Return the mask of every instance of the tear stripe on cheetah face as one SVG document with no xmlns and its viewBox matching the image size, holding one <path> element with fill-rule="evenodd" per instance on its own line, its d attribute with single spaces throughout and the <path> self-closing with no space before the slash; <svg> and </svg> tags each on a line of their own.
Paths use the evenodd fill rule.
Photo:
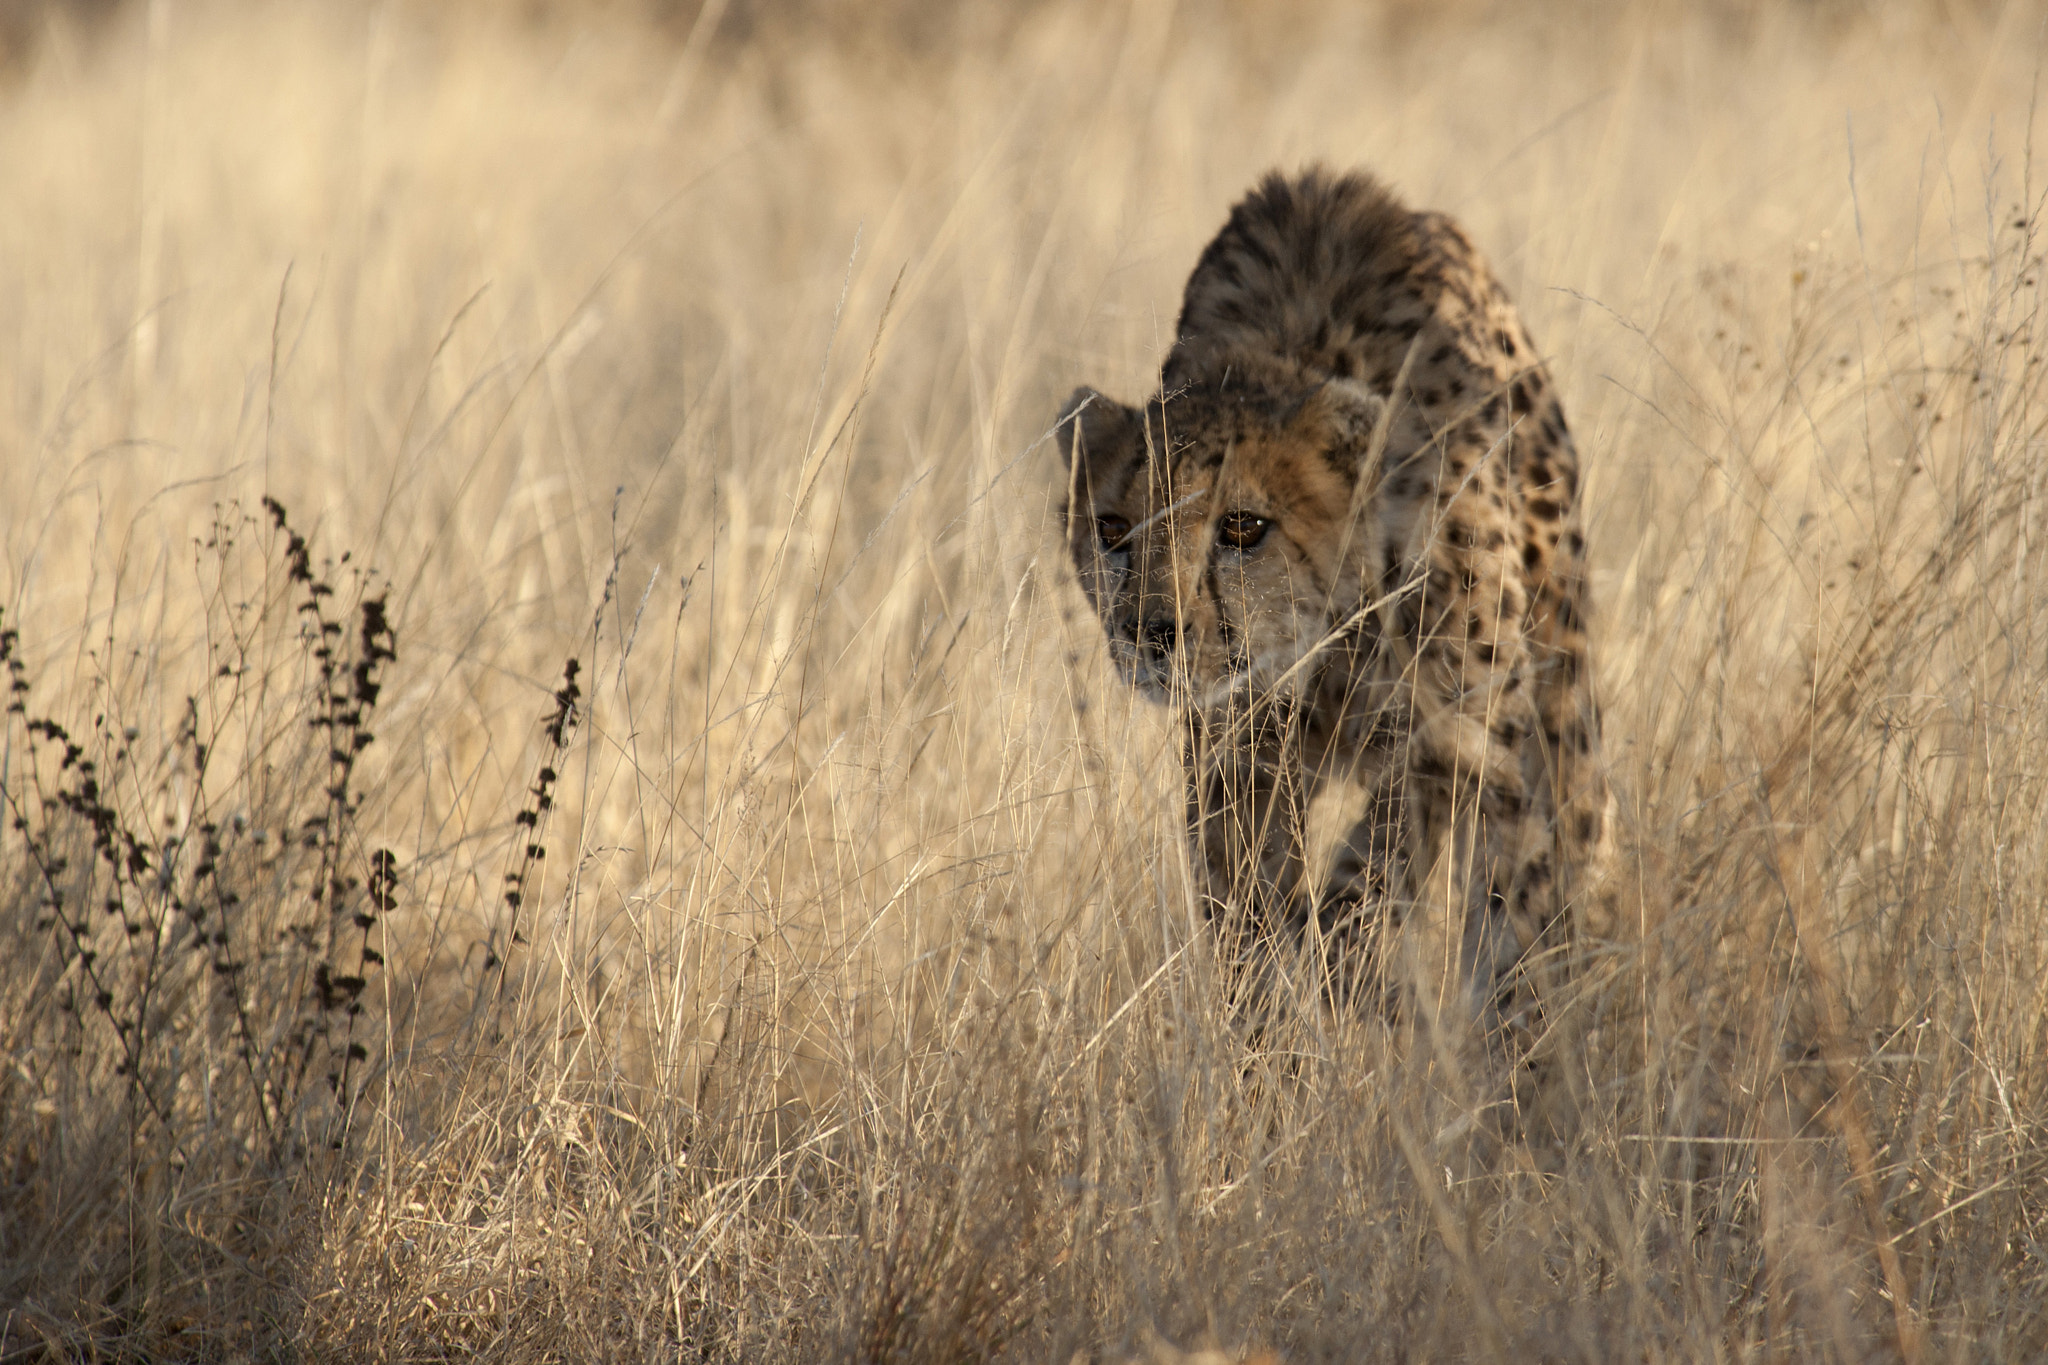
<svg viewBox="0 0 2048 1365">
<path fill-rule="evenodd" d="M 1374 932 L 1313 933 L 1328 956 L 1385 936 L 1424 909 L 1441 959 L 1478 994 L 1489 994 L 1532 946 L 1554 937 L 1605 855 L 1609 801 L 1598 765 L 1598 717 L 1586 664 L 1586 607 L 1576 451 L 1541 362 L 1506 295 L 1459 227 L 1440 215 L 1409 212 L 1367 177 L 1311 171 L 1292 179 L 1271 175 L 1236 208 L 1193 272 L 1158 394 L 1133 408 L 1084 387 L 1069 398 L 1056 427 L 1067 464 L 1069 552 L 1124 678 L 1186 717 L 1190 832 L 1213 906 L 1301 936 L 1311 924 L 1375 924 Z M 1305 885 L 1301 816 L 1318 791 L 1341 781 L 1372 791 L 1376 815 L 1351 831 L 1325 885 Z"/>
</svg>

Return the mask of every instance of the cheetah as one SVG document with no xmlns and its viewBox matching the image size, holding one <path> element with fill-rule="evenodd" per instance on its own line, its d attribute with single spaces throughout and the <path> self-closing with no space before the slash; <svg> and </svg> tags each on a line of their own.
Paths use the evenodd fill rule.
<svg viewBox="0 0 2048 1365">
<path fill-rule="evenodd" d="M 1410 211 L 1369 175 L 1315 168 L 1290 178 L 1274 171 L 1237 204 L 1194 268 L 1156 395 L 1131 408 L 1084 386 L 1066 401 L 1055 428 L 1068 482 L 1063 515 L 1073 563 L 1123 679 L 1180 714 L 1189 846 L 1203 904 L 1238 962 L 1288 943 L 1311 949 L 1326 991 L 1400 1011 L 1396 980 L 1498 1026 L 1529 996 L 1519 966 L 1559 945 L 1602 859 L 1611 824 L 1587 654 L 1587 592 L 1576 451 L 1553 386 L 1508 297 L 1462 228 L 1441 213 Z M 1320 793 L 1342 790 L 1353 800 L 1325 872 L 1311 878 L 1306 812 Z"/>
</svg>

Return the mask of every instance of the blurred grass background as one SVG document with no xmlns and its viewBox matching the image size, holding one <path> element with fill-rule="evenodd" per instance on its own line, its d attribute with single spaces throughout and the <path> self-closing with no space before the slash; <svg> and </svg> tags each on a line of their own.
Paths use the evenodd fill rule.
<svg viewBox="0 0 2048 1365">
<path fill-rule="evenodd" d="M 2048 1349 L 2044 1260 L 2044 500 L 2037 12 L 2021 4 L 1029 4 L 251 4 L 146 0 L 0 8 L 0 599 L 17 704 L 0 741 L 0 1359 L 1124 1359 L 1172 1344 L 1320 1359 L 2022 1359 Z M 1508 1102 L 1453 1049 L 1407 1048 L 1302 1003 L 1252 1052 L 1225 1014 L 1185 883 L 1169 727 L 1111 678 L 1053 529 L 1052 412 L 1079 381 L 1135 399 L 1156 375 L 1193 257 L 1257 173 L 1314 159 L 1367 167 L 1473 230 L 1546 349 L 1584 453 L 1607 746 L 1624 825 L 1618 934 L 1587 943 L 1536 1082 Z M 388 617 L 396 659 L 375 656 L 369 602 Z M 550 735 L 572 657 L 576 724 Z"/>
</svg>

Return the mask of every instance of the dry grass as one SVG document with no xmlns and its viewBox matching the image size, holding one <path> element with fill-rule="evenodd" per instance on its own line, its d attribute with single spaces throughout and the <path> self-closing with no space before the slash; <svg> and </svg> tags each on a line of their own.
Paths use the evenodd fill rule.
<svg viewBox="0 0 2048 1365">
<path fill-rule="evenodd" d="M 1314 1359 L 2022 1359 L 2047 1351 L 2048 1009 L 2048 487 L 2036 22 L 2027 9 L 1597 6 L 1455 10 L 1048 4 L 905 48 L 810 38 L 750 5 L 730 33 L 600 11 L 149 3 L 83 31 L 57 25 L 0 89 L 0 602 L 21 689 L 0 743 L 0 1359 L 1166 1359 L 1165 1341 Z M 1314 157 L 1368 165 L 1474 229 L 1549 351 L 1586 457 L 1611 767 L 1624 807 L 1623 932 L 1586 945 L 1538 1071 L 1513 1096 L 1459 1048 L 1392 1044 L 1363 1022 L 1284 1010 L 1255 1050 L 1229 1021 L 1186 892 L 1166 722 L 1113 684 L 1051 529 L 1050 415 L 1076 381 L 1134 396 L 1154 374 L 1193 254 L 1257 171 Z M 548 733 L 572 657 L 576 724 Z M 261 498 L 307 538 L 303 573 Z"/>
</svg>

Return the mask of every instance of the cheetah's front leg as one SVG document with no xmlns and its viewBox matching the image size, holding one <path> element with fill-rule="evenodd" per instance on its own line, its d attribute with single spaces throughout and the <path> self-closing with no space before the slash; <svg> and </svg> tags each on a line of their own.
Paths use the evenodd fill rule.
<svg viewBox="0 0 2048 1365">
<path fill-rule="evenodd" d="M 1189 717 L 1183 750 L 1189 843 L 1206 915 L 1217 925 L 1226 958 L 1237 969 L 1263 975 L 1277 947 L 1297 937 L 1303 922 L 1305 793 L 1294 727 L 1283 708 L 1262 705 L 1246 713 Z"/>
</svg>

